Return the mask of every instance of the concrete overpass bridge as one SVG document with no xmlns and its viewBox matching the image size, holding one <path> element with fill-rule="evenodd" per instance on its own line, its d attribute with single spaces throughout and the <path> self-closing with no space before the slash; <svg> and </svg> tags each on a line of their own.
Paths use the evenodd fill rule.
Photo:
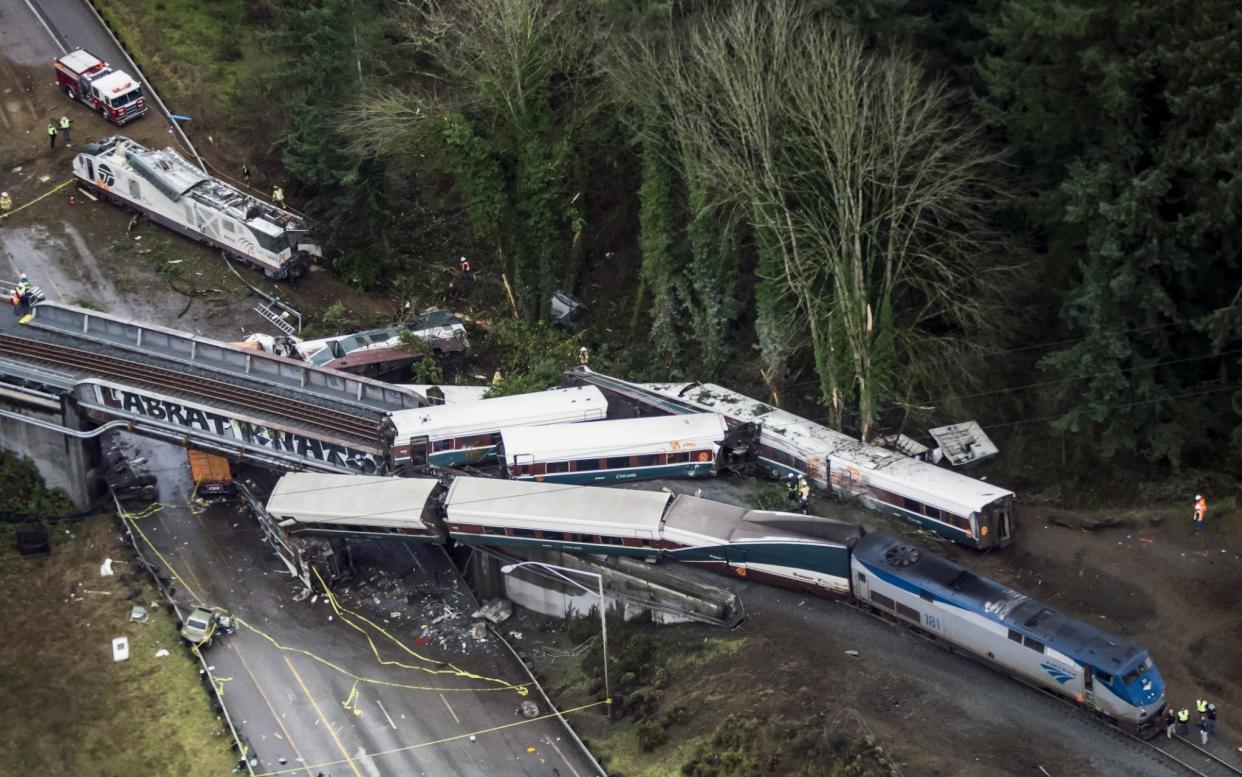
<svg viewBox="0 0 1242 777">
<path fill-rule="evenodd" d="M 0 312 L 0 447 L 34 458 L 50 485 L 63 488 L 79 505 L 90 501 L 91 470 L 99 460 L 92 439 L 101 425 L 121 425 L 133 433 L 276 468 L 345 473 L 383 474 L 391 470 L 392 411 L 426 404 L 425 398 L 410 390 L 290 359 L 72 306 L 44 302 L 35 306 L 32 319 L 24 325 L 9 311 Z"/>
</svg>

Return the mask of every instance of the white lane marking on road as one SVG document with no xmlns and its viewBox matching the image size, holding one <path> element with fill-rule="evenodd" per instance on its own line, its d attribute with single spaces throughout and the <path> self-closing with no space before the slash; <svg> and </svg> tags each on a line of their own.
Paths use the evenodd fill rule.
<svg viewBox="0 0 1242 777">
<path fill-rule="evenodd" d="M 456 722 L 461 726 L 461 721 L 452 708 L 449 704 L 446 697 L 441 693 L 439 695 L 448 710 Z"/>
<path fill-rule="evenodd" d="M 383 706 L 381 701 L 377 698 L 376 702 L 379 707 L 383 713 L 386 719 L 393 730 L 397 730 L 395 724 Z"/>
<path fill-rule="evenodd" d="M 54 43 L 60 50 L 63 56 L 68 51 L 54 33 L 30 0 L 25 0 L 25 3 L 36 19 L 49 35 Z"/>
<path fill-rule="evenodd" d="M 551 738 L 545 739 L 545 740 L 557 753 L 560 756 L 562 761 L 573 774 L 576 777 L 581 777 L 580 773 L 579 773 L 570 761 L 566 758 L 564 754 Z"/>
<path fill-rule="evenodd" d="M 362 766 L 368 777 L 381 777 L 380 771 L 371 757 L 366 751 L 364 747 L 360 747 L 354 756 L 360 766 Z"/>
</svg>

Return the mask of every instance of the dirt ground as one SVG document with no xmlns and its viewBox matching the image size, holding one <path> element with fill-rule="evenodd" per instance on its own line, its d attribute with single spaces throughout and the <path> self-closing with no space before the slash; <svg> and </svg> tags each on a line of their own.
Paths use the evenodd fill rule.
<svg viewBox="0 0 1242 777">
<path fill-rule="evenodd" d="M 0 223 L 0 279 L 24 272 L 55 301 L 86 306 L 229 341 L 253 332 L 276 333 L 253 309 L 261 299 L 240 282 L 217 252 L 144 220 L 132 233 L 127 230 L 130 215 L 120 208 L 85 198 L 72 184 L 33 204 L 29 203 L 71 178 L 71 160 L 82 143 L 120 133 L 154 149 L 178 144 L 166 123 L 154 112 L 120 129 L 68 100 L 55 87 L 51 68 L 23 66 L 0 57 L 0 103 L 7 132 L 0 133 L 0 189 L 9 192 L 15 209 L 29 205 Z M 363 325 L 388 320 L 399 310 L 396 301 L 364 295 L 318 267 L 296 282 L 273 282 L 251 268 L 237 268 L 244 281 L 290 303 L 309 323 L 337 301 L 344 305 L 349 319 Z M 73 119 L 73 146 L 48 149 L 46 122 L 63 114 Z M 212 148 L 200 149 L 210 159 Z"/>
</svg>

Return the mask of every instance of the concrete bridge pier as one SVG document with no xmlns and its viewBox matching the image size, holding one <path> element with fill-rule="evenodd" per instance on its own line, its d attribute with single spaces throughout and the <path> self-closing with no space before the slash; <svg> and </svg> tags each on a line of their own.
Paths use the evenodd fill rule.
<svg viewBox="0 0 1242 777">
<path fill-rule="evenodd" d="M 78 510 L 87 508 L 103 491 L 100 463 L 102 459 L 99 437 L 76 438 L 45 427 L 51 425 L 77 431 L 88 431 L 95 425 L 79 414 L 68 394 L 58 396 L 20 388 L 0 387 L 0 409 L 7 412 L 0 416 L 0 449 L 31 459 L 50 489 L 61 489 Z M 24 421 L 14 415 L 43 423 L 38 425 Z"/>
<path fill-rule="evenodd" d="M 600 604 L 595 593 L 598 583 L 591 575 L 567 574 L 569 578 L 582 585 L 585 590 L 534 564 L 521 567 L 506 575 L 499 570 L 503 565 L 531 561 L 602 575 L 606 607 L 620 606 L 626 620 L 649 614 L 656 624 L 695 621 L 731 627 L 743 619 L 744 613 L 736 595 L 727 589 L 690 574 L 676 564 L 653 564 L 621 556 L 575 555 L 552 550 L 514 547 L 475 547 L 470 559 L 469 577 L 480 599 L 503 597 L 530 610 L 554 617 L 585 616 Z"/>
</svg>

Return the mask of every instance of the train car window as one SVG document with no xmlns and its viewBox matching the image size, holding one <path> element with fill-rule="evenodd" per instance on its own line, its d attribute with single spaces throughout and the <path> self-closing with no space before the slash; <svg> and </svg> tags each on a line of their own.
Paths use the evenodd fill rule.
<svg viewBox="0 0 1242 777">
<path fill-rule="evenodd" d="M 1040 642 L 1029 637 L 1024 637 L 1023 643 L 1025 646 L 1037 652 L 1042 653 L 1044 652 L 1044 645 Z"/>
<path fill-rule="evenodd" d="M 555 473 L 563 473 L 569 471 L 569 462 L 562 461 L 560 462 L 548 462 L 546 465 L 546 472 L 550 474 Z"/>
<path fill-rule="evenodd" d="M 898 613 L 903 616 L 917 622 L 921 622 L 921 617 L 918 611 L 901 603 L 897 603 L 896 608 Z"/>
<path fill-rule="evenodd" d="M 630 467 L 630 456 L 622 456 L 620 457 L 611 457 L 606 460 L 606 469 L 625 469 Z"/>
<path fill-rule="evenodd" d="M 918 513 L 923 513 L 923 505 L 917 501 L 909 498 L 903 498 L 903 506 L 908 510 Z"/>
<path fill-rule="evenodd" d="M 895 609 L 895 602 L 890 598 L 882 594 L 877 593 L 873 591 L 870 595 L 870 598 L 872 602 L 890 610 Z"/>
<path fill-rule="evenodd" d="M 1008 638 L 1012 641 L 1014 641 L 1018 643 L 1022 643 L 1022 635 L 1014 630 L 1010 629 L 1008 632 Z"/>
<path fill-rule="evenodd" d="M 920 590 L 919 594 L 921 598 L 929 602 L 933 602 L 933 595 L 929 591 L 925 590 Z"/>
<path fill-rule="evenodd" d="M 863 573 L 857 573 L 857 578 L 858 582 L 863 583 L 867 583 L 867 576 Z"/>
<path fill-rule="evenodd" d="M 924 512 L 927 516 L 936 520 L 942 520 L 942 516 L 941 511 L 936 508 L 924 505 Z"/>
<path fill-rule="evenodd" d="M 668 463 L 672 464 L 679 463 L 688 463 L 690 459 L 690 452 L 675 452 L 668 454 Z"/>
<path fill-rule="evenodd" d="M 442 439 L 440 440 L 435 440 L 432 444 L 433 451 L 440 452 L 453 449 L 454 439 Z"/>
<path fill-rule="evenodd" d="M 644 455 L 633 457 L 633 466 L 653 466 L 661 463 L 658 455 L 653 454 L 649 455 Z"/>
<path fill-rule="evenodd" d="M 512 531 L 512 536 L 526 538 L 535 538 L 536 536 L 535 530 L 515 528 Z"/>
<path fill-rule="evenodd" d="M 484 534 L 491 535 L 495 535 L 504 536 L 506 533 L 504 529 L 498 527 L 484 526 Z"/>
<path fill-rule="evenodd" d="M 535 463 L 527 466 L 525 469 L 528 474 L 537 475 L 544 475 L 546 470 L 546 465 L 542 463 Z"/>
<path fill-rule="evenodd" d="M 1112 686 L 1113 678 L 1110 674 L 1095 669 L 1094 674 L 1096 679 L 1104 684 Z"/>
<path fill-rule="evenodd" d="M 619 546 L 625 545 L 622 538 L 609 536 L 601 535 L 601 540 L 603 544 Z"/>
<path fill-rule="evenodd" d="M 489 437 L 491 445 L 496 445 L 500 443 L 502 438 L 500 432 L 494 432 Z"/>
<path fill-rule="evenodd" d="M 572 537 L 574 541 L 581 543 L 595 544 L 596 539 L 593 535 L 577 533 L 570 535 L 566 535 Z"/>
</svg>

